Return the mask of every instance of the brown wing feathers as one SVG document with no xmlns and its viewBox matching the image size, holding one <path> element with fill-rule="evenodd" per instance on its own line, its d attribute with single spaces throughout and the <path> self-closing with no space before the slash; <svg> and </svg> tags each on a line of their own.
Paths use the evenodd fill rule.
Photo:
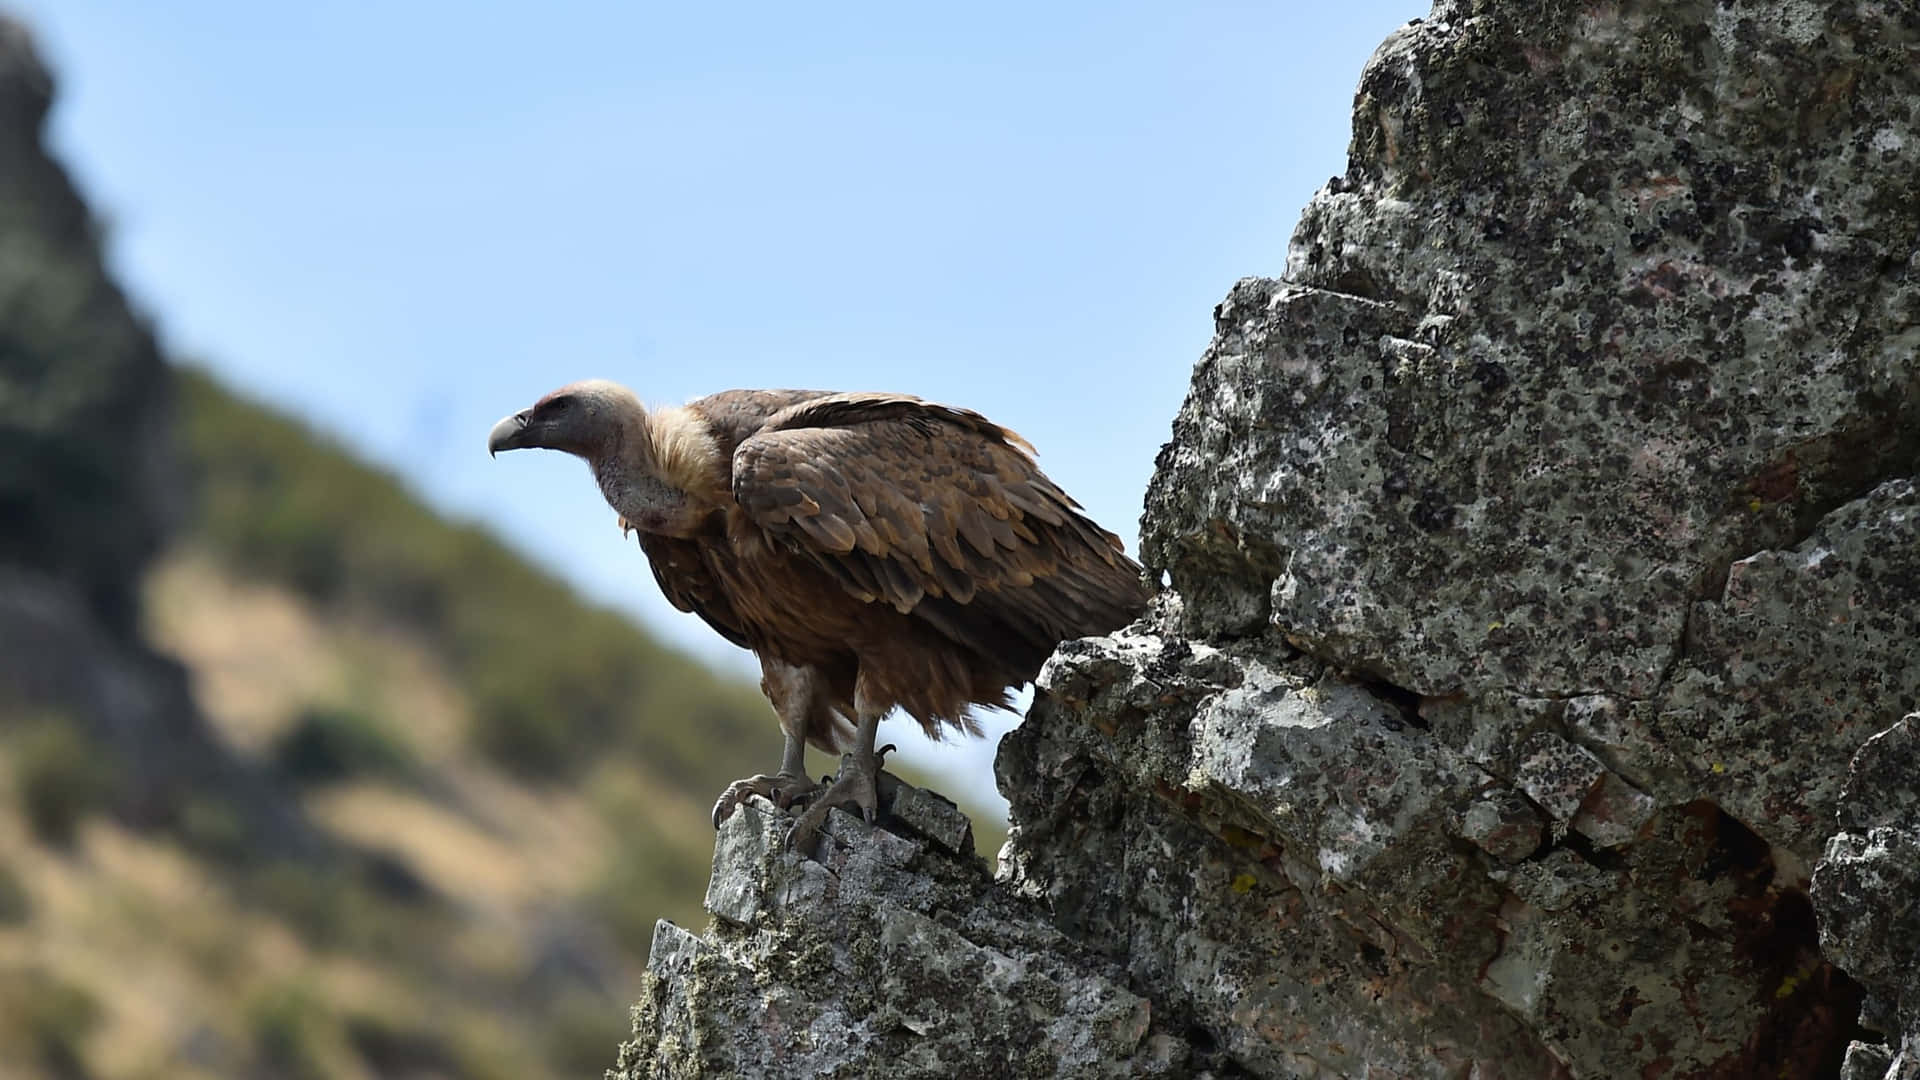
<svg viewBox="0 0 1920 1080">
<path fill-rule="evenodd" d="M 973 431 L 992 441 L 1014 446 L 1031 460 L 1034 450 L 1024 438 L 972 410 L 932 402 L 906 395 L 876 392 L 822 394 L 797 403 L 769 417 L 760 430 L 765 431 L 847 426 L 851 424 L 887 420 L 900 420 L 924 434 L 935 435 L 941 422 Z"/>
<path fill-rule="evenodd" d="M 986 656 L 1000 656 L 1021 670 L 1037 666 L 1058 640 L 1111 630 L 1129 619 L 1143 599 L 1136 566 L 1121 553 L 1119 541 L 1081 514 L 1077 504 L 1039 472 L 1024 441 L 975 413 L 894 395 L 831 395 L 784 409 L 738 447 L 732 460 L 735 501 L 765 529 L 788 540 L 835 576 L 852 595 L 866 601 L 884 600 L 903 613 L 915 613 L 954 641 Z"/>
</svg>

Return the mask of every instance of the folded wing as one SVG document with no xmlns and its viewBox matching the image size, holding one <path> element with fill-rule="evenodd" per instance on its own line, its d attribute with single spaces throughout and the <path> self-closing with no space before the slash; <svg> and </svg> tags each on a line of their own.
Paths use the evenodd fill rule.
<svg viewBox="0 0 1920 1080">
<path fill-rule="evenodd" d="M 1077 503 L 1039 471 L 1024 440 L 975 413 L 899 395 L 841 393 L 801 403 L 774 415 L 733 453 L 732 483 L 734 498 L 754 522 L 830 572 L 851 596 L 924 619 L 954 642 L 1030 676 L 1060 640 L 1114 630 L 1137 614 L 1145 599 L 1137 565 L 1124 555 L 1120 540 L 1087 518 Z"/>
</svg>

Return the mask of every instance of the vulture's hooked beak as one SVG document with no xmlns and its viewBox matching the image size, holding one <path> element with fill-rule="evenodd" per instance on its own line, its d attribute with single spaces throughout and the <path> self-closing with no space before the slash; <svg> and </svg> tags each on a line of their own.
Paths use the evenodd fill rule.
<svg viewBox="0 0 1920 1080">
<path fill-rule="evenodd" d="M 522 440 L 528 426 L 531 410 L 524 410 L 500 420 L 490 431 L 488 442 L 490 456 L 497 455 L 499 451 L 521 448 L 529 445 Z"/>
</svg>

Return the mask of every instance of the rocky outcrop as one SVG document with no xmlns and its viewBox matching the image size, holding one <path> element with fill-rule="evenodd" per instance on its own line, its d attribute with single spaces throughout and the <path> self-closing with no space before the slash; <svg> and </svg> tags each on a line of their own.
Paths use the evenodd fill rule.
<svg viewBox="0 0 1920 1080">
<path fill-rule="evenodd" d="M 889 829 L 872 829 L 848 814 L 835 813 L 816 862 L 786 853 L 783 840 L 791 821 L 758 799 L 737 811 L 720 828 L 707 907 L 717 918 L 704 939 L 663 921 L 652 943 L 650 997 L 637 1009 L 637 1038 L 625 1048 L 621 1069 L 631 1076 L 994 1076 L 1008 1072 L 1095 1077 L 1186 1076 L 1191 1048 L 1155 1029 L 1150 1003 L 1127 988 L 1123 969 L 1074 943 L 1038 911 L 994 889 L 977 857 L 965 816 L 939 797 L 903 785 L 889 803 Z"/>
<path fill-rule="evenodd" d="M 1152 614 L 1122 634 L 1066 645 L 1043 672 L 1041 701 L 999 752 L 1014 821 L 995 889 L 943 899 L 928 918 L 967 927 L 988 907 L 1056 930 L 1021 940 L 1143 1003 L 1139 1041 L 1095 1044 L 1118 1070 L 1148 1039 L 1178 1051 L 1180 1069 L 1275 1077 L 1787 1077 L 1916 1075 L 1913 787 L 1912 722 L 1920 687 L 1920 13 L 1877 3 L 1443 3 L 1381 45 L 1359 83 L 1349 164 L 1308 205 L 1279 278 L 1241 281 L 1227 296 L 1147 496 L 1142 549 L 1168 586 Z M 758 1047 L 869 1046 L 875 973 L 898 1001 L 920 973 L 1001 938 L 898 951 L 878 969 L 858 959 L 902 934 L 882 905 L 912 909 L 932 870 L 909 858 L 896 879 L 862 878 L 857 909 L 792 887 L 751 947 L 725 917 L 711 940 L 667 930 L 627 1074 L 684 1074 L 698 1045 L 711 1071 L 759 1072 L 715 1039 L 665 1039 L 665 1003 L 763 1031 Z M 999 1041 L 1016 1028 L 979 1020 L 1001 1053 L 981 1075 L 1080 1075 L 1080 1066 Z M 779 859 L 715 862 L 726 888 L 776 892 L 813 869 Z M 942 1075 L 808 1053 L 784 1075 Z M 826 994 L 805 1028 L 769 1026 L 793 993 Z M 1045 995 L 996 999 L 995 1010 L 1070 1018 Z M 723 954 L 728 979 L 693 979 L 700 957 Z M 833 973 L 802 985 L 789 964 L 801 955 Z"/>
<path fill-rule="evenodd" d="M 94 220 L 61 168 L 40 144 L 53 84 L 23 27 L 0 14 L 0 386 L 5 396 L 0 419 L 0 561 L 56 577 L 119 631 L 132 629 L 140 574 L 163 540 L 177 487 L 171 471 L 169 376 L 153 339 L 104 270 Z"/>
</svg>

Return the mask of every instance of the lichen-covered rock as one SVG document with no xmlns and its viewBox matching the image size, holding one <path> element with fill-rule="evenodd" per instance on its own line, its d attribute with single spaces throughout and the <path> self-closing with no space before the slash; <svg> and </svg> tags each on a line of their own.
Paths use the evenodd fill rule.
<svg viewBox="0 0 1920 1080">
<path fill-rule="evenodd" d="M 1003 748 L 1002 771 L 1015 811 L 1008 880 L 1099 940 L 1124 940 L 1138 979 L 1216 1033 L 1236 1023 L 1197 983 L 1148 975 L 1189 946 L 1158 914 L 1232 903 L 1200 883 L 1181 904 L 1148 903 L 1133 881 L 1089 907 L 1100 865 L 1163 873 L 1153 838 L 1098 843 L 1098 863 L 1075 858 L 1091 830 L 1032 773 L 1122 777 L 1228 847 L 1255 835 L 1254 861 L 1300 881 L 1305 921 L 1359 925 L 1416 978 L 1447 986 L 1460 1016 L 1519 1019 L 1521 1031 L 1445 1031 L 1424 1011 L 1295 996 L 1289 1039 L 1222 1038 L 1255 1071 L 1360 1074 L 1338 1049 L 1364 1045 L 1371 1066 L 1447 1076 L 1447 1059 L 1527 1073 L 1522 1043 L 1577 1076 L 1801 1074 L 1838 1067 L 1860 991 L 1819 953 L 1804 882 L 1841 805 L 1846 759 L 1920 694 L 1920 553 L 1909 481 L 1920 458 L 1920 279 L 1916 270 L 1920 18 L 1871 5 L 1593 5 L 1447 2 L 1385 43 L 1361 80 L 1351 165 L 1309 204 L 1280 281 L 1242 281 L 1228 296 L 1149 493 L 1142 543 L 1179 595 L 1152 626 L 1166 659 L 1126 637 L 1063 654 L 1051 672 L 1054 695 Z M 1376 705 L 1302 722 L 1300 693 L 1329 675 L 1277 687 L 1271 673 L 1301 663 L 1288 646 L 1338 670 Z M 1363 951 L 1351 941 L 1312 952 L 1289 943 L 1289 977 L 1341 983 Z M 1236 674 L 1158 703 L 1136 683 L 1175 687 L 1208 649 L 1235 657 Z M 1214 769 L 1219 718 L 1243 714 L 1259 733 L 1245 768 Z M 1132 823 L 1163 811 L 1129 806 L 1099 812 Z M 1275 978 L 1256 962 L 1246 985 Z"/>
<path fill-rule="evenodd" d="M 1150 613 L 1122 634 L 1064 645 L 1043 672 L 1037 706 L 1001 746 L 997 771 L 1014 813 L 996 895 L 1025 907 L 1210 1069 L 1270 1077 L 1920 1077 L 1920 1019 L 1914 1015 L 1917 736 L 1897 721 L 1920 701 L 1920 8 L 1868 1 L 1601 3 L 1445 0 L 1383 44 L 1361 77 L 1350 162 L 1308 205 L 1278 280 L 1246 279 L 1226 296 L 1146 498 L 1143 560 L 1171 582 Z M 729 929 L 716 947 L 764 980 L 780 950 L 827 940 L 818 929 L 757 954 Z M 663 973 L 654 1001 L 684 1001 L 688 980 Z M 908 880 L 865 902 L 902 902 Z M 766 900 L 726 902 L 760 920 Z"/>
<path fill-rule="evenodd" d="M 1849 759 L 1868 737 L 1920 702 L 1920 492 L 1905 478 L 1887 482 L 1822 519 L 1808 538 L 1791 549 L 1758 552 L 1731 565 L 1719 597 L 1693 605 L 1687 645 L 1649 731 L 1691 774 L 1694 786 L 1744 821 L 1765 824 L 1765 835 L 1811 865 L 1834 828 Z"/>
<path fill-rule="evenodd" d="M 949 809 L 949 826 L 918 837 L 869 828 L 844 812 L 831 815 L 820 863 L 783 850 L 789 818 L 752 799 L 722 824 L 707 905 L 717 920 L 704 938 L 662 921 L 651 950 L 647 995 L 636 1008 L 635 1040 L 623 1048 L 618 1074 L 624 1079 L 703 1076 L 1070 1077 L 1192 1076 L 1200 1066 L 1189 1048 L 1111 966 L 1074 946 L 1032 910 L 993 890 L 983 865 L 930 837 L 965 829 L 965 816 Z M 930 794 L 900 786 L 927 824 Z"/>
<path fill-rule="evenodd" d="M 1470 764 L 1366 690 L 1302 655 L 1273 666 L 1271 640 L 1211 645 L 1158 638 L 1138 631 L 1063 648 L 1041 677 L 1050 694 L 1003 743 L 999 763 L 1016 821 L 1003 861 L 1005 885 L 1047 907 L 1063 930 L 1112 957 L 1159 1008 L 1181 1013 L 1256 1076 L 1500 1076 L 1743 1075 L 1770 1062 L 1809 1069 L 1839 1055 L 1858 994 L 1820 957 L 1805 895 L 1766 842 L 1705 800 L 1660 808 L 1571 744 L 1543 741 L 1544 771 L 1578 789 L 1560 808 L 1559 842 L 1486 851 L 1484 819 L 1508 814 L 1523 829 L 1528 801 L 1519 788 Z M 1613 797 L 1637 807 L 1610 850 L 1572 840 L 1567 828 Z M 1550 812 L 1532 811 L 1533 836 L 1548 832 Z M 1152 697 L 1131 688 L 1143 680 L 1160 688 Z"/>
<path fill-rule="evenodd" d="M 1817 952 L 1804 880 L 1831 832 L 1852 752 L 1920 699 L 1920 545 L 1911 478 L 1920 464 L 1920 187 L 1920 12 L 1869 4 L 1533 4 L 1445 3 L 1383 44 L 1360 82 L 1350 166 L 1308 205 L 1280 280 L 1244 280 L 1227 296 L 1149 493 L 1142 540 L 1149 565 L 1169 571 L 1180 613 L 1157 624 L 1163 637 L 1221 641 L 1268 668 L 1299 648 L 1424 721 L 1425 762 L 1477 768 L 1484 786 L 1450 818 L 1427 795 L 1382 784 L 1379 739 L 1337 745 L 1312 728 L 1282 727 L 1260 753 L 1281 764 L 1310 751 L 1339 800 L 1293 778 L 1268 831 L 1279 865 L 1367 865 L 1408 838 L 1380 824 L 1427 816 L 1469 851 L 1447 893 L 1416 875 L 1333 879 L 1396 938 L 1428 945 L 1483 921 L 1498 930 L 1495 956 L 1431 952 L 1445 979 L 1496 998 L 1574 1075 L 1719 1075 L 1837 1068 L 1859 990 Z M 1035 895 L 1085 893 L 1070 855 L 1021 852 L 1044 836 L 1016 827 L 1009 863 Z M 1166 800 L 1201 819 L 1260 792 L 1161 770 Z M 1215 707 L 1159 708 L 1119 725 L 1096 695 L 1083 715 L 1095 731 L 1195 727 Z M 1420 1029 L 1384 1010 L 1370 1027 L 1372 1042 L 1418 1061 Z M 1353 1044 L 1344 1005 L 1302 1021 L 1313 1037 Z M 1137 752 L 1103 736 L 1075 758 L 1127 771 Z M 1060 810 L 1011 783 L 1017 820 Z M 1060 712 L 1043 708 L 1009 747 L 1044 737 Z M 1126 683 L 1138 662 L 1116 654 L 1095 677 Z M 1535 849 L 1515 798 L 1536 809 L 1546 832 Z M 1138 906 L 1102 914 L 1102 927 L 1147 917 Z M 1501 911 L 1480 907 L 1475 882 L 1497 886 Z M 1425 895 L 1454 899 L 1450 912 L 1407 902 Z M 1132 864 L 1151 857 L 1130 848 L 1102 856 Z"/>
<path fill-rule="evenodd" d="M 1862 1022 L 1880 1033 L 1904 1035 L 1898 1054 L 1863 1042 L 1848 1056 L 1848 1066 L 1858 1076 L 1875 1080 L 1909 1080 L 1920 1075 L 1920 819 L 1913 812 L 1920 797 L 1920 712 L 1869 738 L 1852 762 L 1840 816 L 1848 828 L 1828 841 L 1825 858 L 1814 875 L 1812 892 L 1819 920 L 1822 949 L 1870 991 Z"/>
<path fill-rule="evenodd" d="M 1189 628 L 1205 634 L 1275 622 L 1328 655 L 1424 694 L 1500 690 L 1534 696 L 1655 694 L 1674 656 L 1690 604 L 1707 597 L 1730 563 L 1760 549 L 1791 547 L 1824 512 L 1913 467 L 1920 396 L 1913 360 L 1920 320 L 1918 66 L 1912 59 L 1920 18 L 1909 5 L 1791 3 L 1590 4 L 1446 2 L 1384 43 L 1361 78 L 1349 168 L 1312 199 L 1290 247 L 1284 281 L 1243 281 L 1216 311 L 1217 330 L 1151 488 L 1142 544 L 1188 600 Z"/>
<path fill-rule="evenodd" d="M 1897 1074 L 1889 1075 L 1894 1054 L 1886 1047 L 1875 1043 L 1855 1042 L 1849 1045 L 1837 1080 L 1912 1080 L 1911 1076 Z"/>
</svg>

